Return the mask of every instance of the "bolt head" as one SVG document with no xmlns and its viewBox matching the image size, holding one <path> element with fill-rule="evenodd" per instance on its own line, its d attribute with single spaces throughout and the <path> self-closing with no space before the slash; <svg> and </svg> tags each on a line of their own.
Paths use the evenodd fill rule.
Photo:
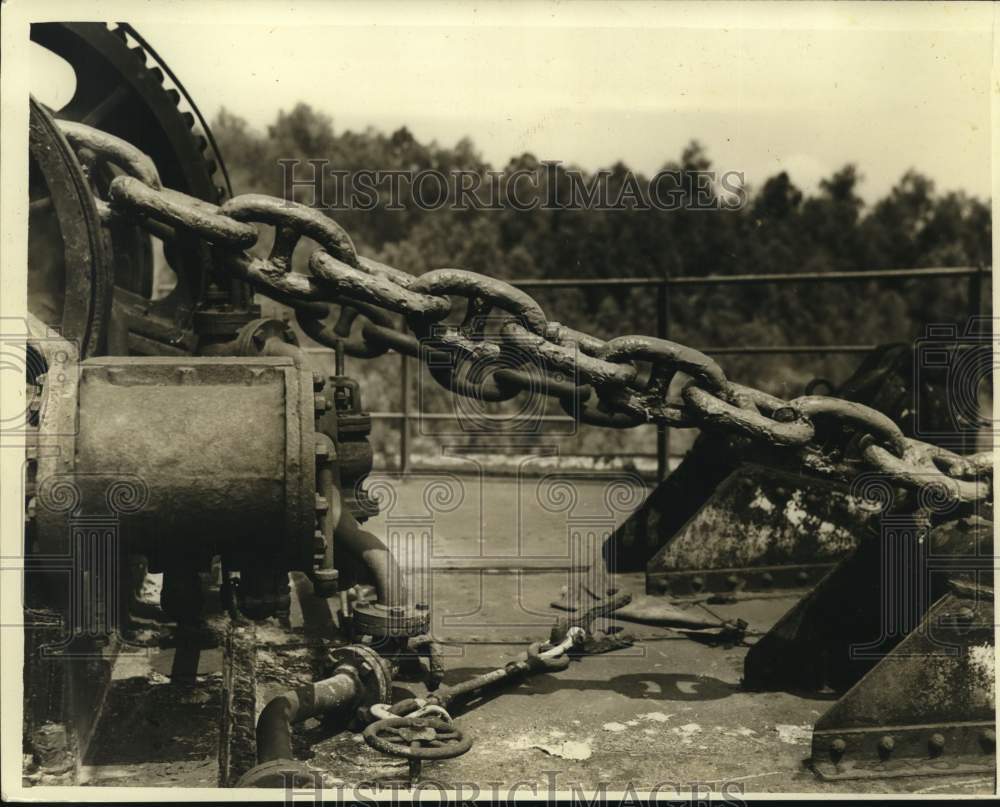
<svg viewBox="0 0 1000 807">
<path fill-rule="evenodd" d="M 691 588 L 696 591 L 700 591 L 704 586 L 704 579 L 699 576 L 693 577 L 690 582 Z"/>
<path fill-rule="evenodd" d="M 739 576 L 732 574 L 726 577 L 726 582 L 730 588 L 734 589 L 740 585 L 741 579 Z"/>
<path fill-rule="evenodd" d="M 892 752 L 895 746 L 893 738 L 889 735 L 885 735 L 879 740 L 878 747 L 881 754 L 888 754 Z"/>
<path fill-rule="evenodd" d="M 984 730 L 980 736 L 981 744 L 988 750 L 992 750 L 996 745 L 995 731 L 991 729 Z"/>
<path fill-rule="evenodd" d="M 830 749 L 833 754 L 837 755 L 841 755 L 845 752 L 846 748 L 846 742 L 841 738 L 836 738 L 831 744 Z"/>
<path fill-rule="evenodd" d="M 769 572 L 765 572 L 761 577 L 761 582 L 766 585 L 771 585 L 774 581 L 773 575 Z"/>
<path fill-rule="evenodd" d="M 942 752 L 945 746 L 945 737 L 940 733 L 933 733 L 929 739 L 928 743 L 929 747 L 932 752 Z"/>
<path fill-rule="evenodd" d="M 797 573 L 796 578 L 799 582 L 805 582 L 809 580 L 809 575 L 806 571 L 802 570 Z"/>
</svg>

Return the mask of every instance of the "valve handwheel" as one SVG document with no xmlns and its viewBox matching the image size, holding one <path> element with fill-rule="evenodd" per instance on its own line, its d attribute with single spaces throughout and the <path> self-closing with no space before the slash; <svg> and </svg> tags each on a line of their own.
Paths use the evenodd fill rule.
<svg viewBox="0 0 1000 807">
<path fill-rule="evenodd" d="M 449 759 L 464 754 L 471 748 L 472 739 L 451 723 L 438 719 L 397 717 L 377 721 L 364 728 L 363 737 L 369 746 L 385 754 L 407 758 L 410 762 L 410 782 L 418 781 L 421 763 L 425 760 Z"/>
</svg>

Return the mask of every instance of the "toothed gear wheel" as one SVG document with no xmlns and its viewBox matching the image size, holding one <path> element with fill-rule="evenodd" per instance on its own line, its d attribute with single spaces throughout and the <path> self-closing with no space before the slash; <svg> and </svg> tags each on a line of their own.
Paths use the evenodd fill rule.
<svg viewBox="0 0 1000 807">
<path fill-rule="evenodd" d="M 179 108 L 181 97 L 177 90 L 165 86 L 164 71 L 150 60 L 142 47 L 129 45 L 128 33 L 134 33 L 123 24 L 110 27 L 103 23 L 32 23 L 30 39 L 67 61 L 77 75 L 74 95 L 64 107 L 53 112 L 56 118 L 78 121 L 117 135 L 141 149 L 154 160 L 164 185 L 215 204 L 229 196 L 217 174 L 217 166 L 204 133 L 197 128 L 195 116 Z M 115 285 L 148 298 L 152 291 L 152 257 L 148 237 L 135 226 L 115 226 L 110 232 L 115 263 Z M 211 249 L 197 238 L 180 236 L 165 255 L 179 279 L 168 308 L 185 311 L 202 291 L 205 273 L 213 273 Z M 102 178 L 94 177 L 99 186 Z"/>
</svg>

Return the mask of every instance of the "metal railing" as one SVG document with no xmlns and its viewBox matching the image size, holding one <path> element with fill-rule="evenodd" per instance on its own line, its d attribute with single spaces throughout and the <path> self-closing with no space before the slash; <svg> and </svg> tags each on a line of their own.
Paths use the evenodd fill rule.
<svg viewBox="0 0 1000 807">
<path fill-rule="evenodd" d="M 968 279 L 967 308 L 969 316 L 980 316 L 982 305 L 983 281 L 991 271 L 987 266 L 907 269 L 700 276 L 600 278 L 525 279 L 509 281 L 512 285 L 526 290 L 593 287 L 606 288 L 650 288 L 656 290 L 656 337 L 668 339 L 670 330 L 669 307 L 671 289 L 677 287 L 763 284 L 786 285 L 805 283 L 860 282 L 880 280 L 936 279 L 949 277 Z M 454 413 L 428 413 L 413 409 L 409 386 L 411 357 L 400 355 L 401 411 L 371 412 L 374 420 L 393 421 L 399 424 L 399 470 L 406 474 L 410 465 L 409 447 L 411 422 L 415 420 L 435 421 L 454 420 L 458 415 Z M 702 353 L 717 355 L 771 355 L 868 353 L 878 346 L 869 344 L 833 344 L 835 345 L 721 346 L 697 347 Z M 657 479 L 665 478 L 669 467 L 669 427 L 657 426 Z M 536 422 L 572 423 L 574 419 L 566 415 L 542 415 L 533 418 Z"/>
</svg>

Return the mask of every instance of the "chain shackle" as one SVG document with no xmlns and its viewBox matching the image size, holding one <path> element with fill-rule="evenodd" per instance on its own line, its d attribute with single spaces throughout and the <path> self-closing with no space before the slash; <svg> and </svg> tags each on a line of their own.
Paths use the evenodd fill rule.
<svg viewBox="0 0 1000 807">
<path fill-rule="evenodd" d="M 570 656 L 565 653 L 548 656 L 542 654 L 552 646 L 548 643 L 534 642 L 528 646 L 526 653 L 527 657 L 526 662 L 528 671 L 532 673 L 557 672 L 567 669 L 571 661 Z"/>
</svg>

